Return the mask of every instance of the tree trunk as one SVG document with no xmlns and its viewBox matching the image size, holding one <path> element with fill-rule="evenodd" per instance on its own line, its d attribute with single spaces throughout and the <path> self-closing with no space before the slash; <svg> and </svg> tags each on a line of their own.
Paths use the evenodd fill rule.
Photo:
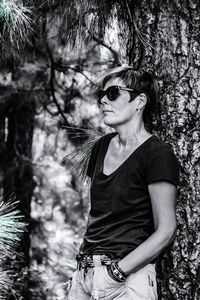
<svg viewBox="0 0 200 300">
<path fill-rule="evenodd" d="M 138 68 L 149 66 L 150 71 L 156 73 L 161 85 L 162 125 L 159 135 L 171 144 L 179 160 L 180 166 L 180 186 L 178 190 L 177 209 L 177 235 L 174 243 L 168 251 L 163 254 L 157 266 L 159 277 L 159 295 L 162 300 L 176 299 L 195 300 L 200 299 L 199 282 L 198 278 L 199 274 L 198 258 L 200 254 L 200 242 L 198 238 L 199 216 L 200 212 L 199 199 L 199 176 L 200 144 L 199 131 L 200 69 L 199 21 L 200 11 L 200 5 L 198 0 L 172 1 L 144 1 L 131 1 L 131 5 L 126 2 L 127 12 L 129 16 L 130 29 L 132 34 L 128 44 L 128 51 L 129 63 Z"/>
</svg>

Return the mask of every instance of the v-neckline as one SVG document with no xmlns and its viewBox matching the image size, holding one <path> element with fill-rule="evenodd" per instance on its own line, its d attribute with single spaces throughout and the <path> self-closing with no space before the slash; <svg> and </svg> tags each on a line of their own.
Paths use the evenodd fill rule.
<svg viewBox="0 0 200 300">
<path fill-rule="evenodd" d="M 112 132 L 109 138 L 106 142 L 106 144 L 104 150 L 102 154 L 101 161 L 100 171 L 102 175 L 106 177 L 110 177 L 112 176 L 120 170 L 135 154 L 140 149 L 153 137 L 155 136 L 153 135 L 152 135 L 148 138 L 141 144 L 126 158 L 114 171 L 109 174 L 105 174 L 104 171 L 104 162 L 107 151 L 110 143 L 112 139 L 116 134 L 117 136 L 117 132 L 114 132 L 113 134 Z"/>
</svg>

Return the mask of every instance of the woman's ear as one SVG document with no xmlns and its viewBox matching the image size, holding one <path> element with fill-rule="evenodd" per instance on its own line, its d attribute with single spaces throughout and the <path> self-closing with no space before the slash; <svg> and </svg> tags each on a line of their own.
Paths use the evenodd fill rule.
<svg viewBox="0 0 200 300">
<path fill-rule="evenodd" d="M 138 98 L 138 106 L 141 110 L 144 106 L 145 108 L 145 106 L 147 102 L 147 98 L 146 94 L 142 93 L 141 93 Z"/>
</svg>

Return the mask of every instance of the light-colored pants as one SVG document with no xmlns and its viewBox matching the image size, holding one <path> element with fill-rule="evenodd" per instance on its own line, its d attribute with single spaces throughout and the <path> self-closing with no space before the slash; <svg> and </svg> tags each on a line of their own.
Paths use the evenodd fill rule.
<svg viewBox="0 0 200 300">
<path fill-rule="evenodd" d="M 68 300 L 157 300 L 157 288 L 156 279 L 155 264 L 148 264 L 136 272 L 129 275 L 126 281 L 122 283 L 118 282 L 111 278 L 107 272 L 107 267 L 100 265 L 100 256 L 95 255 L 96 257 L 95 261 L 95 265 L 93 268 L 89 268 L 87 273 L 85 274 L 84 270 L 75 271 L 72 278 L 72 283 L 71 287 L 69 291 Z"/>
</svg>

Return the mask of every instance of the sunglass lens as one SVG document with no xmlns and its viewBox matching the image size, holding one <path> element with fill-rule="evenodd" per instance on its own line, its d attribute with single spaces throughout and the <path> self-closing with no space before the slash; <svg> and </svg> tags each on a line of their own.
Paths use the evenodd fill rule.
<svg viewBox="0 0 200 300">
<path fill-rule="evenodd" d="M 119 91 L 117 87 L 113 86 L 111 87 L 109 87 L 106 92 L 107 98 L 111 101 L 112 101 L 116 100 L 119 95 Z"/>
<path fill-rule="evenodd" d="M 105 95 L 105 91 L 101 90 L 100 89 L 97 93 L 97 95 L 98 103 L 101 104 L 101 100 Z"/>
<path fill-rule="evenodd" d="M 112 86 L 108 88 L 104 91 L 105 90 L 99 90 L 97 93 L 98 103 L 101 104 L 101 102 L 102 98 L 106 95 L 109 100 L 112 101 L 116 100 L 119 95 L 119 90 L 117 86 Z"/>
</svg>

